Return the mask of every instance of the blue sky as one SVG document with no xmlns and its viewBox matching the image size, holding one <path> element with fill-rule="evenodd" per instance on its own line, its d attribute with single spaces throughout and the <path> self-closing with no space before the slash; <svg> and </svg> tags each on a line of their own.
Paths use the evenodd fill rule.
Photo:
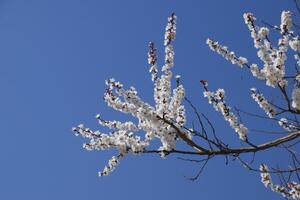
<svg viewBox="0 0 300 200">
<path fill-rule="evenodd" d="M 0 0 L 0 119 L 1 129 L 0 152 L 0 199 L 12 200 L 23 199 L 79 199 L 142 199 L 146 200 L 161 199 L 244 199 L 282 199 L 279 195 L 272 193 L 260 183 L 259 174 L 248 172 L 236 162 L 231 162 L 226 166 L 224 158 L 217 158 L 211 161 L 205 171 L 196 182 L 187 181 L 183 176 L 191 176 L 197 172 L 198 165 L 177 160 L 175 155 L 162 160 L 158 155 L 129 156 L 123 160 L 116 170 L 109 177 L 99 178 L 96 173 L 103 168 L 107 161 L 115 152 L 88 152 L 82 149 L 83 139 L 74 136 L 70 129 L 81 122 L 93 129 L 99 128 L 94 117 L 99 112 L 104 118 L 124 120 L 128 118 L 106 106 L 102 99 L 105 88 L 104 81 L 112 76 L 127 86 L 135 86 L 144 100 L 153 102 L 152 93 L 153 89 L 147 65 L 147 45 L 149 41 L 155 42 L 158 48 L 159 62 L 162 63 L 163 53 L 163 35 L 167 17 L 174 11 L 178 15 L 177 36 L 174 46 L 176 52 L 174 74 L 181 74 L 188 96 L 202 112 L 206 113 L 215 123 L 218 133 L 230 143 L 239 144 L 233 132 L 217 113 L 208 105 L 202 94 L 202 89 L 199 85 L 199 79 L 209 80 L 212 89 L 223 87 L 227 92 L 230 104 L 261 113 L 254 102 L 249 99 L 249 88 L 256 85 L 263 90 L 266 86 L 250 77 L 246 70 L 240 70 L 209 50 L 205 43 L 206 37 L 212 37 L 229 46 L 239 54 L 257 62 L 256 53 L 253 47 L 249 32 L 243 21 L 242 13 L 252 11 L 258 18 L 274 24 L 279 24 L 281 10 L 287 9 L 295 10 L 292 0 L 212 1 L 166 1 L 114 0 L 106 1 L 88 0 Z M 256 159 L 265 158 L 271 162 L 284 159 L 283 154 L 271 154 L 267 152 Z M 195 117 L 189 113 L 188 118 L 192 121 Z M 251 136 L 265 139 L 256 134 Z M 249 124 L 254 123 L 253 119 L 249 119 Z M 276 99 L 276 95 L 269 94 Z"/>
</svg>

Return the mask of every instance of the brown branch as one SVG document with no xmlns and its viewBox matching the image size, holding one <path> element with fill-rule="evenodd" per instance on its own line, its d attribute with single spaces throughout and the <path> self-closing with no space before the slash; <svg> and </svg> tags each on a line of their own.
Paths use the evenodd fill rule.
<svg viewBox="0 0 300 200">
<path fill-rule="evenodd" d="M 174 153 L 182 154 L 197 155 L 209 155 L 213 156 L 218 155 L 237 155 L 247 153 L 252 153 L 257 152 L 275 147 L 282 144 L 293 140 L 299 137 L 300 137 L 300 131 L 295 132 L 291 133 L 288 135 L 283 137 L 258 145 L 255 147 L 233 148 L 228 148 L 219 150 L 215 150 L 211 151 L 206 149 L 202 150 L 198 150 L 197 152 L 193 151 L 176 150 L 168 151 L 150 150 L 146 150 L 142 153 L 169 153 L 167 154 Z M 191 140 L 186 137 L 184 133 L 180 132 L 180 130 L 175 126 L 178 130 L 178 135 L 180 136 L 181 135 L 185 142 L 196 149 L 196 150 L 199 149 L 199 146 Z M 170 125 L 172 124 L 171 122 Z"/>
<path fill-rule="evenodd" d="M 273 169 L 272 167 L 272 170 L 268 170 L 268 173 L 277 174 L 282 173 L 280 174 L 286 173 L 290 173 L 299 171 L 300 169 L 299 167 L 294 167 L 296 168 L 286 169 Z M 243 166 L 245 168 L 248 170 L 261 173 L 263 173 L 265 172 L 259 169 L 253 168 L 251 165 L 244 161 L 239 157 L 237 158 Z"/>
</svg>

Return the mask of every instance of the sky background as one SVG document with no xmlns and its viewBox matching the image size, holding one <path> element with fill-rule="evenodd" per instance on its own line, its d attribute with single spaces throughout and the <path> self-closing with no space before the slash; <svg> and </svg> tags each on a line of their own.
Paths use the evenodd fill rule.
<svg viewBox="0 0 300 200">
<path fill-rule="evenodd" d="M 287 9 L 296 10 L 292 0 L 210 1 L 169 1 L 113 0 L 107 1 L 87 0 L 0 0 L 0 119 L 1 129 L 0 152 L 0 199 L 10 200 L 27 199 L 41 199 L 45 200 L 60 199 L 105 199 L 109 200 L 130 199 L 134 200 L 175 199 L 241 199 L 245 200 L 262 199 L 283 199 L 264 187 L 258 174 L 247 171 L 237 162 L 230 162 L 226 166 L 224 157 L 213 159 L 197 181 L 192 182 L 183 177 L 194 175 L 200 167 L 195 164 L 178 160 L 175 155 L 162 159 L 157 155 L 129 156 L 123 159 L 115 171 L 108 177 L 99 178 L 96 173 L 103 168 L 115 151 L 97 152 L 88 152 L 81 148 L 85 140 L 72 134 L 71 128 L 81 122 L 93 129 L 100 129 L 94 117 L 98 112 L 106 119 L 125 120 L 129 118 L 109 108 L 101 101 L 105 89 L 104 80 L 113 77 L 122 82 L 126 87 L 135 86 L 144 100 L 153 103 L 153 87 L 147 66 L 147 46 L 149 41 L 155 42 L 158 49 L 159 64 L 163 59 L 163 36 L 167 18 L 173 11 L 178 15 L 177 36 L 174 44 L 175 52 L 175 63 L 174 74 L 180 74 L 188 96 L 202 112 L 206 114 L 214 122 L 219 135 L 233 145 L 240 144 L 235 134 L 222 119 L 221 115 L 215 112 L 203 97 L 199 79 L 209 80 L 211 89 L 223 88 L 228 92 L 228 104 L 262 114 L 262 112 L 249 97 L 249 88 L 255 85 L 262 90 L 266 89 L 265 85 L 249 76 L 248 70 L 240 70 L 209 50 L 205 43 L 207 37 L 211 37 L 227 45 L 239 55 L 246 56 L 250 61 L 258 62 L 249 32 L 243 21 L 242 14 L 248 11 L 253 12 L 258 19 L 267 21 L 273 24 L 279 24 L 281 11 Z M 274 152 L 257 155 L 256 167 L 263 159 L 270 163 L 281 160 L 282 166 L 286 166 L 284 154 Z M 248 127 L 266 127 L 265 122 L 256 122 L 251 118 L 243 120 Z M 266 136 L 251 132 L 249 136 L 257 141 L 265 141 Z M 188 116 L 189 122 L 196 118 L 190 112 Z M 273 93 L 268 95 L 274 100 L 278 97 Z"/>
</svg>

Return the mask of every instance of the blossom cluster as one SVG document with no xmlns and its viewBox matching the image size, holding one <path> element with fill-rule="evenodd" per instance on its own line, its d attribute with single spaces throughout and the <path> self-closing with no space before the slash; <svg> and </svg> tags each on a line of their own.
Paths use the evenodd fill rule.
<svg viewBox="0 0 300 200">
<path fill-rule="evenodd" d="M 290 31 L 292 27 L 292 18 L 291 20 L 292 13 L 289 11 L 283 11 L 281 15 L 281 22 L 280 26 L 281 34 L 288 34 Z"/>
<path fill-rule="evenodd" d="M 257 54 L 259 58 L 263 61 L 264 65 L 263 69 L 259 70 L 256 64 L 250 66 L 251 71 L 254 76 L 260 79 L 266 80 L 266 85 L 274 87 L 278 84 L 284 86 L 288 83 L 284 79 L 285 71 L 285 67 L 286 53 L 288 49 L 289 41 L 289 34 L 291 27 L 291 11 L 283 11 L 281 17 L 281 25 L 280 25 L 282 36 L 278 41 L 278 48 L 275 48 L 271 43 L 268 37 L 269 33 L 268 28 L 255 25 L 255 16 L 251 13 L 246 13 L 243 15 L 245 22 L 250 32 L 254 42 L 254 47 L 258 50 Z"/>
<path fill-rule="evenodd" d="M 227 60 L 229 60 L 232 64 L 236 64 L 241 67 L 248 63 L 247 59 L 243 57 L 237 57 L 234 52 L 229 50 L 228 47 L 220 45 L 219 43 L 209 38 L 208 38 L 206 42 L 209 45 L 210 49 L 216 52 L 222 56 Z"/>
<path fill-rule="evenodd" d="M 274 106 L 273 106 L 267 101 L 263 95 L 264 94 L 259 93 L 256 88 L 251 88 L 251 97 L 256 101 L 260 108 L 262 108 L 270 118 L 274 118 L 276 114 L 276 110 L 275 110 Z"/>
<path fill-rule="evenodd" d="M 112 148 L 116 148 L 120 152 L 119 156 L 115 156 L 111 158 L 108 164 L 101 173 L 99 171 L 99 175 L 103 176 L 108 174 L 113 171 L 120 159 L 129 152 L 138 153 L 142 152 L 145 148 L 145 147 L 149 145 L 147 141 L 141 139 L 139 136 L 133 135 L 133 132 L 129 131 L 134 131 L 129 123 L 122 124 L 121 122 L 117 122 L 119 128 L 118 130 L 116 126 L 112 128 L 117 130 L 112 133 L 108 134 L 102 133 L 99 131 L 93 131 L 88 128 L 85 128 L 83 124 L 78 125 L 78 126 L 73 128 L 73 130 L 76 135 L 80 135 L 91 140 L 87 143 L 84 143 L 83 146 L 86 150 L 106 150 Z M 113 122 L 108 125 L 110 123 L 106 122 L 108 128 Z"/>
<path fill-rule="evenodd" d="M 260 168 L 261 176 L 261 182 L 266 186 L 264 187 L 268 187 L 273 191 L 279 193 L 284 197 L 288 199 L 299 200 L 300 198 L 300 184 L 299 184 L 295 182 L 291 182 L 287 183 L 287 186 L 284 186 L 276 184 L 273 183 L 267 165 L 263 164 L 261 164 L 259 170 Z"/>
<path fill-rule="evenodd" d="M 154 84 L 154 93 L 155 105 L 154 107 L 142 100 L 133 86 L 128 89 L 124 89 L 123 84 L 113 79 L 106 80 L 107 89 L 104 95 L 104 100 L 108 106 L 118 111 L 131 115 L 137 119 L 137 124 L 131 121 L 125 122 L 103 120 L 99 113 L 96 117 L 101 125 L 110 129 L 111 133 L 106 134 L 99 131 L 93 131 L 85 127 L 82 124 L 72 129 L 76 135 L 80 135 L 91 140 L 82 146 L 88 150 L 104 150 L 114 148 L 119 151 L 118 156 L 113 156 L 109 161 L 107 166 L 99 174 L 101 177 L 107 175 L 115 169 L 121 158 L 130 153 L 136 154 L 146 152 L 146 147 L 150 146 L 152 140 L 157 138 L 161 141 L 161 145 L 158 150 L 161 151 L 161 156 L 166 156 L 168 152 L 175 149 L 177 139 L 178 141 L 177 131 L 180 130 L 187 138 L 191 137 L 183 127 L 186 121 L 185 109 L 182 101 L 185 95 L 185 91 L 183 86 L 179 84 L 171 91 L 171 82 L 172 74 L 171 69 L 174 64 L 174 52 L 172 42 L 175 38 L 176 32 L 176 17 L 173 13 L 168 19 L 165 36 L 165 62 L 162 68 L 160 78 L 158 75 L 156 51 L 153 43 L 149 43 L 148 61 Z M 143 137 L 137 135 L 138 131 L 143 131 L 146 135 Z M 164 121 L 164 120 L 172 122 L 174 127 Z"/>
<path fill-rule="evenodd" d="M 261 80 L 265 80 L 267 85 L 275 88 L 278 84 L 282 87 L 286 86 L 288 82 L 284 79 L 285 73 L 285 69 L 286 53 L 289 46 L 295 50 L 299 50 L 299 41 L 297 37 L 295 37 L 289 40 L 292 24 L 291 15 L 291 11 L 283 11 L 281 17 L 281 23 L 280 28 L 282 36 L 278 41 L 278 47 L 276 48 L 272 45 L 268 37 L 269 33 L 269 29 L 266 27 L 260 27 L 254 24 L 256 19 L 252 13 L 246 13 L 243 15 L 246 26 L 247 25 L 254 43 L 254 47 L 258 50 L 257 54 L 263 63 L 264 64 L 262 69 L 259 68 L 257 64 L 250 64 L 250 70 L 253 76 Z M 219 43 L 207 38 L 207 43 L 211 49 L 221 55 L 228 60 L 237 65 L 242 67 L 244 65 L 248 63 L 246 58 L 242 57 L 237 57 L 234 53 L 229 51 L 227 47 L 217 44 Z"/>
<path fill-rule="evenodd" d="M 230 125 L 235 131 L 239 136 L 240 139 L 244 141 L 248 140 L 247 139 L 247 135 L 248 129 L 242 124 L 238 122 L 238 119 L 231 110 L 229 106 L 226 105 L 225 98 L 225 93 L 224 89 L 219 89 L 215 92 L 209 91 L 207 82 L 204 82 L 202 81 L 203 84 L 205 89 L 204 93 L 204 97 L 208 98 L 209 105 L 210 104 L 212 104 L 216 111 L 221 112 L 221 113 L 226 121 L 228 121 Z"/>
<path fill-rule="evenodd" d="M 256 64 L 248 64 L 247 59 L 243 57 L 237 57 L 234 52 L 228 50 L 227 46 L 222 46 L 217 42 L 207 38 L 207 43 L 211 50 L 215 51 L 226 59 L 239 66 L 247 66 L 250 70 L 253 76 L 261 80 L 265 80 L 267 85 L 273 87 L 278 86 L 286 94 L 285 87 L 289 84 L 285 76 L 285 62 L 287 58 L 287 52 L 289 47 L 296 52 L 294 56 L 297 62 L 297 65 L 300 66 L 300 56 L 299 58 L 300 42 L 299 37 L 294 35 L 292 29 L 292 25 L 293 25 L 291 17 L 292 15 L 290 11 L 283 11 L 281 15 L 281 22 L 280 26 L 274 26 L 275 29 L 280 30 L 281 36 L 278 41 L 278 45 L 276 47 L 272 45 L 269 36 L 269 29 L 266 27 L 261 27 L 255 24 L 256 19 L 252 13 L 246 13 L 243 15 L 244 21 L 250 31 L 254 44 L 254 46 L 257 50 L 257 55 L 263 63 L 263 68 L 261 68 Z M 270 118 L 274 118 L 276 114 L 275 107 L 270 104 L 262 94 L 258 92 L 256 88 L 252 88 L 251 96 L 266 113 Z M 295 84 L 291 94 L 291 107 L 295 109 L 295 113 L 300 111 L 300 75 L 295 76 Z M 278 122 L 287 131 L 296 130 L 294 125 L 286 122 L 284 118 Z"/>
<path fill-rule="evenodd" d="M 296 125 L 296 124 L 289 120 L 285 118 L 281 118 L 278 122 L 279 125 L 285 130 L 289 132 L 298 131 L 299 131 L 299 126 Z"/>
<path fill-rule="evenodd" d="M 149 43 L 148 60 L 148 64 L 152 67 L 150 67 L 149 71 L 152 75 L 152 81 L 155 81 L 157 78 L 158 69 L 157 68 L 157 60 L 156 49 L 153 42 L 151 42 Z"/>
<path fill-rule="evenodd" d="M 300 44 L 299 37 L 297 36 L 292 38 L 289 40 L 289 45 L 291 49 L 295 51 L 299 51 L 300 49 Z"/>
<path fill-rule="evenodd" d="M 167 46 L 175 39 L 176 35 L 176 24 L 177 16 L 174 14 L 176 13 L 172 13 L 170 17 L 168 18 L 168 22 L 166 27 L 165 30 L 164 41 L 164 45 Z"/>
</svg>

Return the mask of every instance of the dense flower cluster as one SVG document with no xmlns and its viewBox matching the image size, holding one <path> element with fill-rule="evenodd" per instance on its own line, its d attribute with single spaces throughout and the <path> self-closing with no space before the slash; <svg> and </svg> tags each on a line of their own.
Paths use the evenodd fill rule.
<svg viewBox="0 0 300 200">
<path fill-rule="evenodd" d="M 175 38 L 176 32 L 176 17 L 174 13 L 168 19 L 165 36 L 165 63 L 162 68 L 162 75 L 158 77 L 156 50 L 153 43 L 149 43 L 148 61 L 154 84 L 154 97 L 156 105 L 154 107 L 145 102 L 139 97 L 135 88 L 131 87 L 126 90 L 121 83 L 113 79 L 106 80 L 107 89 L 104 95 L 104 99 L 107 105 L 118 111 L 131 115 L 138 119 L 138 123 L 130 122 L 109 121 L 101 119 L 100 115 L 96 116 L 100 124 L 112 130 L 108 135 L 99 131 L 92 131 L 81 124 L 73 129 L 75 134 L 90 139 L 89 143 L 83 145 L 86 150 L 103 150 L 115 148 L 119 151 L 119 155 L 113 157 L 109 160 L 108 164 L 99 175 L 103 176 L 107 175 L 114 170 L 122 157 L 129 153 L 137 154 L 144 152 L 146 148 L 154 138 L 159 138 L 162 144 L 160 148 L 162 157 L 175 148 L 178 137 L 175 129 L 163 120 L 164 119 L 172 122 L 176 128 L 181 130 L 181 133 L 185 134 L 187 138 L 191 138 L 191 135 L 187 133 L 183 127 L 186 121 L 185 107 L 181 104 L 185 94 L 184 87 L 179 83 L 172 93 L 171 88 L 171 82 L 172 74 L 171 69 L 174 64 L 174 54 L 172 42 Z M 143 138 L 134 133 L 140 131 L 145 131 L 145 137 Z"/>
<path fill-rule="evenodd" d="M 264 65 L 263 69 L 259 70 L 256 64 L 252 65 L 251 70 L 252 74 L 260 79 L 265 79 L 267 85 L 274 87 L 279 83 L 283 85 L 285 84 L 285 80 L 283 80 L 285 73 L 285 68 L 284 63 L 286 59 L 286 52 L 288 48 L 289 38 L 289 34 L 285 34 L 279 39 L 278 44 L 278 48 L 273 47 L 270 42 L 268 38 L 269 32 L 268 28 L 264 27 L 259 27 L 255 25 L 255 19 L 252 13 L 244 13 L 244 19 L 251 33 L 251 37 L 253 38 L 255 48 L 258 49 L 257 56 L 263 61 Z M 289 31 L 290 27 L 290 23 L 291 19 L 289 15 L 285 13 L 291 13 L 284 11 L 282 15 L 281 25 L 282 29 L 281 30 L 285 32 Z"/>
<path fill-rule="evenodd" d="M 284 197 L 289 199 L 298 200 L 300 199 L 300 184 L 299 184 L 295 182 L 291 182 L 287 183 L 287 186 L 284 186 L 276 184 L 273 183 L 267 165 L 263 164 L 259 167 L 261 174 L 261 180 L 265 187 L 269 187 L 272 191 L 279 193 Z"/>
<path fill-rule="evenodd" d="M 267 101 L 263 95 L 264 94 L 259 93 L 256 88 L 251 88 L 251 97 L 257 102 L 261 109 L 262 108 L 270 118 L 274 118 L 276 114 L 276 111 L 274 107 Z"/>
<path fill-rule="evenodd" d="M 142 152 L 147 145 L 148 147 L 148 142 L 143 140 L 139 137 L 134 135 L 129 131 L 134 131 L 134 129 L 130 123 L 126 123 L 122 124 L 121 122 L 105 122 L 106 125 L 111 128 L 117 130 L 113 133 L 109 134 L 102 133 L 98 131 L 93 131 L 85 127 L 81 124 L 72 129 L 76 135 L 80 135 L 89 139 L 90 139 L 89 143 L 86 143 L 82 146 L 87 150 L 104 150 L 112 148 L 116 148 L 120 152 L 119 156 L 115 156 L 110 159 L 108 164 L 103 171 L 98 174 L 102 176 L 107 175 L 114 170 L 117 164 L 121 158 L 125 155 L 130 152 L 137 153 Z"/>
<path fill-rule="evenodd" d="M 225 92 L 223 89 L 219 89 L 215 92 L 209 91 L 207 86 L 208 86 L 207 82 L 204 82 L 202 81 L 203 84 L 205 89 L 204 93 L 204 97 L 208 98 L 208 101 L 210 105 L 211 103 L 216 110 L 216 111 L 221 112 L 221 113 L 226 121 L 228 121 L 230 125 L 235 131 L 239 136 L 240 139 L 244 141 L 248 140 L 247 139 L 247 135 L 248 129 L 242 124 L 238 122 L 238 119 L 230 109 L 230 107 L 226 105 L 225 98 Z"/>
<path fill-rule="evenodd" d="M 176 35 L 176 21 L 177 17 L 176 17 L 175 13 L 171 13 L 173 14 L 168 18 L 168 22 L 166 27 L 165 30 L 164 41 L 164 45 L 167 46 L 175 39 Z"/>
<path fill-rule="evenodd" d="M 256 19 L 252 13 L 245 13 L 243 17 L 244 17 L 245 23 L 247 25 L 253 39 L 255 48 L 258 49 L 257 55 L 264 62 L 264 67 L 260 70 L 257 64 L 250 65 L 250 69 L 253 75 L 259 79 L 265 80 L 267 85 L 273 87 L 277 86 L 278 84 L 282 87 L 286 86 L 288 82 L 284 79 L 285 73 L 285 69 L 286 53 L 289 46 L 295 50 L 299 48 L 299 43 L 298 38 L 293 38 L 289 40 L 291 25 L 292 27 L 291 14 L 289 11 L 284 11 L 282 12 L 280 29 L 283 37 L 279 39 L 278 44 L 278 48 L 275 48 L 271 43 L 268 37 L 269 33 L 269 29 L 265 27 L 260 27 L 254 24 Z M 234 53 L 228 51 L 227 47 L 222 47 L 217 43 L 208 38 L 207 43 L 211 49 L 224 57 L 228 60 L 235 64 L 242 66 L 247 63 L 247 59 L 243 57 L 237 58 Z"/>
<path fill-rule="evenodd" d="M 288 91 L 286 88 L 288 83 L 285 73 L 285 64 L 287 57 L 288 48 L 290 48 L 296 52 L 294 56 L 297 62 L 298 68 L 300 65 L 300 56 L 299 58 L 300 42 L 299 37 L 294 35 L 293 31 L 291 30 L 293 25 L 291 17 L 292 15 L 290 11 L 283 11 L 281 15 L 281 22 L 280 26 L 274 26 L 275 29 L 279 30 L 281 35 L 278 41 L 278 45 L 272 45 L 269 36 L 269 29 L 266 27 L 260 27 L 255 24 L 256 19 L 252 13 L 246 13 L 243 15 L 245 23 L 250 31 L 254 44 L 254 46 L 257 50 L 257 55 L 264 65 L 261 69 L 257 64 L 248 64 L 247 58 L 241 57 L 237 57 L 235 53 L 231 51 L 225 46 L 220 45 L 219 43 L 208 38 L 206 43 L 207 43 L 210 49 L 221 55 L 224 58 L 241 67 L 245 66 L 249 68 L 253 76 L 260 80 L 264 80 L 267 86 L 278 87 L 283 94 L 288 108 L 284 109 L 279 106 L 278 109 L 280 109 L 279 114 L 289 111 L 293 113 L 298 113 L 300 110 L 300 75 L 295 75 L 295 84 L 291 96 L 291 107 Z M 291 182 L 284 186 L 273 184 L 267 165 L 260 165 L 261 176 L 261 180 L 266 187 L 270 187 L 273 191 L 281 194 L 285 197 L 291 199 L 300 199 L 300 185 L 294 182 Z M 216 109 L 222 113 L 227 121 L 226 116 L 230 116 L 230 112 L 223 100 L 225 95 L 223 90 L 221 88 L 215 92 L 209 92 L 206 85 L 206 90 L 204 94 L 209 100 L 209 103 L 213 104 Z M 255 88 L 251 88 L 251 96 L 271 119 L 277 115 L 275 106 L 266 100 L 266 98 Z M 281 118 L 278 123 L 282 128 L 289 132 L 299 131 L 299 126 L 297 121 L 285 118 Z M 236 118 L 232 113 L 232 118 L 233 124 L 238 125 Z M 237 132 L 240 134 L 240 138 L 247 134 Z"/>
</svg>

